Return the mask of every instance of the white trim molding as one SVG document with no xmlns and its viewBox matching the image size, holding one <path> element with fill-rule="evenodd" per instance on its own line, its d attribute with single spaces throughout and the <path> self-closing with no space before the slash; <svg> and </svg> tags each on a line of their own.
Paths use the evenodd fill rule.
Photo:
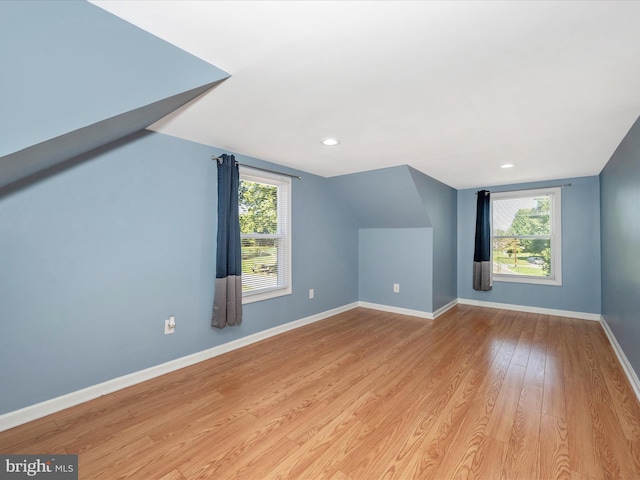
<svg viewBox="0 0 640 480">
<path fill-rule="evenodd" d="M 459 303 L 457 298 L 447 304 L 433 312 L 433 316 L 435 320 L 436 319 L 454 307 Z"/>
<path fill-rule="evenodd" d="M 476 306 L 490 308 L 511 310 L 529 313 L 543 314 L 580 319 L 594 321 L 600 321 L 601 315 L 592 313 L 561 310 L 547 308 L 527 306 L 494 302 L 490 302 L 459 298 L 458 304 Z"/>
<path fill-rule="evenodd" d="M 433 313 L 399 307 L 390 306 L 386 305 L 368 302 L 358 301 L 358 306 L 365 308 L 381 311 L 400 314 L 402 315 L 413 316 L 426 319 L 434 319 Z"/>
<path fill-rule="evenodd" d="M 621 365 L 638 400 L 640 401 L 640 381 L 636 373 L 618 342 L 616 338 L 603 315 L 600 318 L 600 323 Z"/>
<path fill-rule="evenodd" d="M 33 405 L 0 415 L 0 432 L 99 397 L 206 360 L 280 334 L 330 317 L 360 306 L 355 302 L 259 332 L 217 346 L 142 370 L 116 378 Z"/>
<path fill-rule="evenodd" d="M 432 320 L 437 318 L 458 304 L 458 299 L 455 299 L 434 312 L 428 312 L 386 305 L 367 302 L 359 301 L 358 306 L 365 308 L 411 316 Z"/>
</svg>

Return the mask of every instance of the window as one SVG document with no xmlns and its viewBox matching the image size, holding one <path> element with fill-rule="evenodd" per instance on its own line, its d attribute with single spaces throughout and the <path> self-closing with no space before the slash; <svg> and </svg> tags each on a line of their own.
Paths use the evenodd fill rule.
<svg viewBox="0 0 640 480">
<path fill-rule="evenodd" d="M 557 285 L 562 285 L 561 268 L 561 188 L 550 188 L 513 192 L 491 193 L 492 256 L 493 280 L 500 281 Z"/>
<path fill-rule="evenodd" d="M 243 304 L 284 295 L 291 293 L 290 256 L 290 178 L 262 172 L 245 167 L 240 167 L 239 206 L 240 227 L 241 235 Z"/>
</svg>

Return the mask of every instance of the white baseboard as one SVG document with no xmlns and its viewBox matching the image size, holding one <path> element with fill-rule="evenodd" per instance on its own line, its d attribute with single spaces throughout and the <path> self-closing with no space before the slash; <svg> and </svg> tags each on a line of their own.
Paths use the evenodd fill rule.
<svg viewBox="0 0 640 480">
<path fill-rule="evenodd" d="M 318 321 L 358 307 L 358 302 L 353 303 L 297 320 L 263 331 L 199 352 L 110 380 L 36 404 L 14 411 L 0 415 L 0 432 L 25 423 L 122 389 L 186 367 L 274 336 Z"/>
<path fill-rule="evenodd" d="M 469 299 L 458 298 L 458 304 L 467 305 L 491 308 L 511 310 L 529 313 L 543 314 L 580 319 L 595 321 L 599 321 L 601 316 L 600 314 L 595 314 L 591 313 L 570 311 L 545 308 L 502 303 L 481 301 Z"/>
<path fill-rule="evenodd" d="M 456 298 L 444 306 L 439 309 L 436 310 L 433 314 L 434 319 L 436 319 L 454 307 L 459 303 L 458 299 Z"/>
<path fill-rule="evenodd" d="M 603 316 L 600 317 L 600 322 L 619 361 L 625 373 L 638 400 L 640 401 L 640 381 L 636 373 L 618 342 L 615 336 Z"/>
<path fill-rule="evenodd" d="M 365 308 L 399 314 L 404 315 L 413 316 L 421 318 L 430 319 L 434 319 L 433 313 L 392 306 L 367 302 L 359 301 L 358 306 Z"/>
<path fill-rule="evenodd" d="M 435 319 L 459 303 L 455 298 L 454 300 L 434 312 L 428 312 L 386 305 L 360 301 L 358 304 L 360 307 L 405 315 L 428 319 Z"/>
</svg>

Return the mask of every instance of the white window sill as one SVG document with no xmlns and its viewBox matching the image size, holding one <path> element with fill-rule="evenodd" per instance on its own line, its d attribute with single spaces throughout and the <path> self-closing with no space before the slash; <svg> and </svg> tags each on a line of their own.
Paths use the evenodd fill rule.
<svg viewBox="0 0 640 480">
<path fill-rule="evenodd" d="M 270 299 L 292 294 L 291 287 L 276 288 L 258 293 L 251 293 L 243 292 L 242 304 L 247 304 Z"/>
<path fill-rule="evenodd" d="M 521 275 L 517 276 L 511 275 L 505 275 L 493 274 L 493 281 L 498 282 L 522 283 L 531 284 L 554 286 L 562 286 L 562 282 L 561 279 L 555 278 L 542 278 L 534 276 L 529 276 Z"/>
</svg>

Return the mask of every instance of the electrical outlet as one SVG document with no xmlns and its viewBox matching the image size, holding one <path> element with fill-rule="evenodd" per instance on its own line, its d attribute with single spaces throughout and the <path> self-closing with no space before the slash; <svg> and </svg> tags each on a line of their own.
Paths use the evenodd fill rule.
<svg viewBox="0 0 640 480">
<path fill-rule="evenodd" d="M 172 315 L 167 319 L 165 321 L 165 329 L 164 331 L 165 335 L 169 334 L 173 334 L 175 332 L 175 328 L 176 324 L 174 315 Z"/>
<path fill-rule="evenodd" d="M 400 289 L 400 287 L 398 283 L 394 283 L 393 286 L 393 292 L 395 293 L 399 293 Z"/>
<path fill-rule="evenodd" d="M 314 289 L 309 289 L 309 299 L 313 299 L 314 297 Z"/>
</svg>

